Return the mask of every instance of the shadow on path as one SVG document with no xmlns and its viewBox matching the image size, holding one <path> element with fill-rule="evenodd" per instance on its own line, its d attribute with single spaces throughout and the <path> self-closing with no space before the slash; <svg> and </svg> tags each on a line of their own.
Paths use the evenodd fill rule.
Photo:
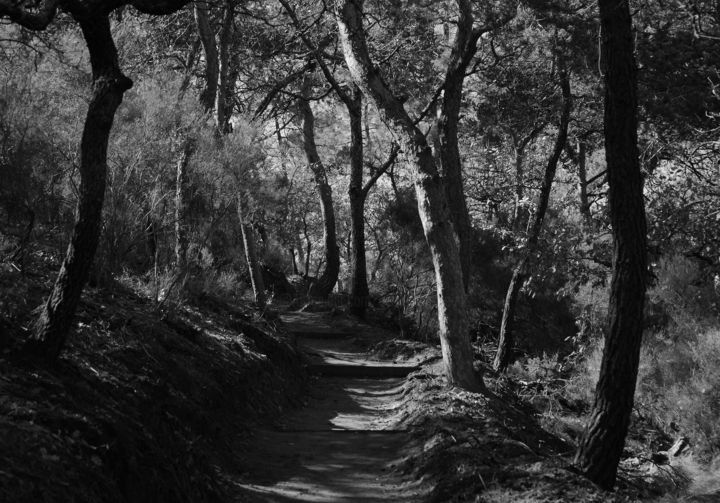
<svg viewBox="0 0 720 503">
<path fill-rule="evenodd" d="M 305 407 L 289 414 L 273 428 L 256 432 L 250 447 L 243 456 L 247 462 L 241 481 L 236 482 L 238 493 L 237 501 L 260 502 L 414 502 L 422 500 L 427 488 L 418 482 L 406 479 L 393 469 L 410 442 L 406 431 L 394 429 L 390 418 L 400 399 L 405 375 L 416 367 L 395 365 L 391 362 L 369 360 L 350 330 L 333 331 L 332 327 L 322 326 L 318 316 L 303 317 L 294 312 L 288 322 L 299 328 L 295 332 L 300 345 L 311 358 L 310 369 L 319 375 Z"/>
</svg>

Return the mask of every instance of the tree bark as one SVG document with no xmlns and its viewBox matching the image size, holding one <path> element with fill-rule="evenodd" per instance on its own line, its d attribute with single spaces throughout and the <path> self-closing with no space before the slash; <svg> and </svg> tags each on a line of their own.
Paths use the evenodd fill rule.
<svg viewBox="0 0 720 503">
<path fill-rule="evenodd" d="M 523 225 L 526 219 L 526 209 L 523 205 L 524 193 L 524 152 L 525 144 L 515 146 L 515 202 L 512 221 L 513 223 L 512 227 L 516 232 L 523 228 Z"/>
<path fill-rule="evenodd" d="M 237 200 L 237 213 L 243 239 L 245 253 L 251 280 L 251 284 L 253 291 L 256 304 L 261 308 L 265 307 L 267 299 L 266 300 L 265 288 L 261 270 L 255 246 L 255 240 L 253 231 L 248 227 L 244 217 L 243 202 L 242 196 L 238 195 Z"/>
<path fill-rule="evenodd" d="M 591 480 L 604 489 L 611 490 L 615 483 L 618 464 L 622 453 L 631 415 L 638 368 L 642 333 L 644 300 L 646 287 L 647 245 L 642 175 L 640 169 L 637 132 L 637 72 L 634 57 L 632 22 L 628 0 L 599 0 L 602 35 L 601 55 L 603 64 L 605 89 L 604 135 L 609 188 L 608 193 L 610 216 L 614 240 L 613 267 L 609 305 L 610 326 L 606 339 L 593 408 L 585 430 L 581 438 L 575 460 L 576 466 Z"/>
<path fill-rule="evenodd" d="M 200 40 L 203 48 L 206 68 L 205 69 L 205 85 L 200 97 L 200 100 L 206 112 L 213 110 L 215 103 L 215 99 L 217 92 L 218 77 L 219 73 L 218 68 L 218 54 L 215 40 L 215 36 L 210 24 L 208 10 L 208 4 L 201 2 L 195 2 L 194 7 L 194 16 Z"/>
<path fill-rule="evenodd" d="M 584 228 L 589 230 L 593 228 L 593 224 L 588 193 L 589 182 L 587 176 L 587 169 L 586 165 L 587 155 L 587 141 L 583 138 L 579 138 L 576 143 L 577 145 L 577 151 L 570 144 L 566 145 L 566 152 L 578 169 L 578 177 L 579 211 L 582 218 L 582 224 Z"/>
<path fill-rule="evenodd" d="M 235 11 L 234 0 L 226 0 L 223 11 L 222 25 L 217 37 L 218 73 L 218 77 L 215 96 L 215 120 L 217 129 L 220 134 L 227 134 L 230 130 L 229 122 L 230 114 L 228 104 L 228 96 L 231 91 L 231 83 L 234 87 L 234 80 L 231 80 L 230 63 L 230 45 L 233 33 L 233 24 Z"/>
<path fill-rule="evenodd" d="M 84 286 L 87 280 L 100 235 L 103 202 L 106 183 L 108 141 L 116 110 L 121 103 L 124 92 L 132 87 L 132 81 L 121 73 L 114 41 L 111 34 L 108 16 L 93 17 L 78 21 L 89 51 L 93 77 L 93 91 L 89 104 L 81 142 L 80 182 L 76 221 L 66 254 L 52 292 L 41 310 L 32 334 L 25 344 L 25 348 L 30 354 L 51 359 L 57 357 L 65 342 Z"/>
<path fill-rule="evenodd" d="M 518 298 L 523 284 L 529 273 L 531 260 L 538 247 L 538 243 L 547 209 L 558 162 L 567 142 L 567 136 L 572 103 L 569 75 L 567 74 L 563 60 L 558 56 L 558 69 L 562 94 L 562 105 L 555 145 L 547 164 L 531 229 L 522 258 L 514 269 L 512 278 L 507 291 L 503 312 L 498 347 L 493 364 L 494 371 L 504 371 L 512 360 L 512 350 L 514 343 L 514 335 L 513 328 Z"/>
<path fill-rule="evenodd" d="M 294 275 L 299 275 L 299 271 L 297 265 L 297 258 L 295 253 L 295 249 L 293 247 L 289 247 L 288 250 L 292 263 L 292 270 Z"/>
<path fill-rule="evenodd" d="M 325 267 L 321 275 L 313 284 L 309 295 L 322 298 L 327 298 L 335 286 L 339 275 L 340 265 L 340 251 L 337 241 L 335 214 L 333 206 L 332 189 L 328 181 L 326 170 L 319 156 L 315 140 L 314 123 L 314 115 L 309 100 L 310 80 L 306 79 L 303 88 L 303 95 L 299 100 L 299 110 L 302 118 L 303 134 L 303 144 L 309 168 L 311 169 L 320 201 L 323 224 L 325 251 Z"/>
<path fill-rule="evenodd" d="M 587 148 L 585 140 L 578 140 L 577 164 L 578 168 L 578 184 L 580 204 L 579 210 L 584 224 L 587 229 L 592 229 L 593 224 L 588 195 L 588 188 L 586 164 L 587 153 L 586 152 Z"/>
<path fill-rule="evenodd" d="M 473 240 L 471 220 L 468 210 L 463 186 L 462 165 L 458 144 L 458 126 L 464 80 L 468 65 L 476 52 L 479 32 L 473 33 L 473 23 L 472 8 L 469 0 L 458 0 L 459 14 L 457 29 L 443 86 L 443 96 L 438 123 L 441 167 L 444 185 L 452 222 L 459 239 L 459 250 L 464 289 L 468 292 L 472 262 L 472 244 Z"/>
<path fill-rule="evenodd" d="M 356 85 L 354 91 L 347 106 L 350 117 L 351 144 L 350 149 L 350 173 L 349 194 L 351 225 L 351 283 L 349 303 L 351 313 L 361 318 L 365 318 L 369 295 L 366 259 L 364 210 L 367 192 L 363 188 L 363 174 L 364 170 L 363 155 L 362 97 L 360 90 Z"/>
<path fill-rule="evenodd" d="M 194 141 L 190 138 L 186 138 L 183 143 L 181 156 L 177 163 L 176 176 L 176 194 L 175 235 L 176 233 L 175 254 L 176 270 L 177 274 L 184 274 L 187 270 L 188 229 L 189 227 L 188 218 L 189 180 L 188 167 L 189 161 L 194 151 Z"/>
<path fill-rule="evenodd" d="M 339 30 L 339 34 L 347 66 L 354 81 L 368 98 L 373 100 L 386 123 L 399 138 L 404 151 L 414 167 L 413 173 L 419 212 L 434 264 L 437 288 L 439 333 L 447 376 L 450 384 L 472 390 L 483 390 L 484 386 L 473 369 L 473 351 L 470 343 L 466 301 L 456 235 L 453 228 L 445 194 L 432 154 L 425 137 L 406 112 L 401 102 L 395 97 L 370 59 L 362 19 L 362 0 L 335 0 L 335 9 Z"/>
</svg>

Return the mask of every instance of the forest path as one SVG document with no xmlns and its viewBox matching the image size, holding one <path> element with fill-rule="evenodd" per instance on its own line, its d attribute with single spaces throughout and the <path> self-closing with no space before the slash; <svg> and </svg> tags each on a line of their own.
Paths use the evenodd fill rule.
<svg viewBox="0 0 720 503">
<path fill-rule="evenodd" d="M 416 368 L 413 360 L 399 364 L 391 361 L 371 359 L 366 350 L 374 335 L 366 326 L 338 326 L 324 313 L 289 313 L 282 316 L 310 361 L 310 371 L 319 377 L 313 382 L 306 406 L 287 415 L 274 428 L 256 432 L 251 446 L 244 456 L 250 462 L 242 481 L 236 485 L 239 490 L 238 501 L 263 502 L 414 502 L 422 500 L 427 488 L 415 481 L 406 480 L 392 469 L 409 443 L 409 433 L 392 425 L 391 412 L 398 406 L 405 376 Z"/>
</svg>

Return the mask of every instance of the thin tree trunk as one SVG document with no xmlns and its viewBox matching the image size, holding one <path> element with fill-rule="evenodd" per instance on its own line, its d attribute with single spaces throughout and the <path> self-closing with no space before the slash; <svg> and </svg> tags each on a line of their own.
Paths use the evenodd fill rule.
<svg viewBox="0 0 720 503">
<path fill-rule="evenodd" d="M 295 253 L 295 249 L 292 247 L 288 247 L 288 251 L 290 255 L 292 263 L 292 267 L 293 273 L 294 275 L 298 275 L 299 273 L 297 265 L 297 258 Z"/>
<path fill-rule="evenodd" d="M 215 99 L 217 92 L 218 77 L 219 73 L 218 66 L 218 55 L 214 32 L 210 24 L 208 9 L 208 5 L 204 2 L 194 2 L 194 16 L 200 39 L 203 48 L 206 68 L 205 69 L 205 86 L 201 94 L 200 99 L 206 112 L 213 110 L 215 103 Z"/>
<path fill-rule="evenodd" d="M 586 152 L 587 147 L 585 140 L 578 140 L 578 158 L 577 162 L 578 170 L 578 184 L 580 204 L 579 210 L 584 224 L 587 229 L 592 229 L 593 223 L 588 195 L 588 188 L 586 164 L 587 153 Z"/>
<path fill-rule="evenodd" d="M 350 117 L 350 129 L 351 135 L 350 158 L 351 169 L 350 173 L 349 194 L 351 226 L 351 283 L 349 303 L 351 313 L 363 319 L 368 305 L 369 292 L 366 261 L 364 208 L 367 194 L 363 189 L 363 174 L 364 170 L 363 159 L 362 100 L 360 89 L 355 86 L 350 103 L 347 107 Z"/>
<path fill-rule="evenodd" d="M 498 347 L 493 365 L 494 371 L 505 371 L 512 358 L 512 350 L 514 343 L 514 333 L 513 328 L 517 303 L 520 291 L 529 271 L 529 264 L 537 248 L 545 215 L 549 204 L 549 200 L 557 166 L 566 143 L 572 103 L 569 76 L 566 71 L 563 60 L 558 56 L 558 67 L 561 89 L 563 98 L 557 136 L 553 151 L 546 166 L 543 182 L 539 196 L 537 209 L 534 215 L 531 231 L 522 257 L 515 269 L 507 292 L 503 312 Z"/>
<path fill-rule="evenodd" d="M 312 242 L 309 235 L 307 220 L 305 216 L 303 216 L 303 224 L 304 236 L 306 243 L 306 247 L 304 269 L 304 273 L 305 277 L 308 277 L 310 273 L 310 264 L 312 248 Z"/>
<path fill-rule="evenodd" d="M 254 232 L 248 227 L 244 217 L 243 202 L 242 197 L 238 194 L 237 201 L 237 213 L 243 239 L 245 253 L 251 280 L 251 285 L 253 290 L 255 301 L 259 308 L 263 308 L 266 304 L 265 287 L 255 246 Z"/>
<path fill-rule="evenodd" d="M 523 228 L 526 214 L 526 209 L 523 204 L 524 196 L 524 145 L 516 145 L 515 152 L 515 202 L 512 221 L 513 223 L 512 227 L 517 231 Z"/>
<path fill-rule="evenodd" d="M 587 155 L 587 141 L 583 138 L 579 138 L 576 143 L 577 145 L 577 151 L 569 144 L 566 147 L 566 152 L 578 169 L 578 179 L 579 209 L 582 219 L 582 224 L 585 229 L 593 229 L 593 224 L 588 193 L 589 183 L 587 177 L 587 169 L 586 165 Z"/>
<path fill-rule="evenodd" d="M 310 80 L 306 79 L 303 91 L 303 96 L 299 101 L 299 106 L 303 128 L 303 144 L 308 164 L 313 174 L 321 205 L 323 224 L 325 251 L 325 267 L 322 273 L 311 288 L 310 295 L 322 298 L 327 298 L 335 286 L 339 275 L 340 263 L 340 251 L 337 241 L 336 226 L 332 195 L 332 189 L 328 181 L 326 171 L 317 151 L 314 128 L 314 116 L 308 99 L 310 90 Z"/>
<path fill-rule="evenodd" d="M 297 252 L 298 268 L 298 274 L 303 275 L 306 273 L 304 268 L 305 262 L 305 258 L 303 242 L 303 237 L 299 233 L 295 236 L 296 240 L 296 244 L 294 248 L 295 248 Z"/>
<path fill-rule="evenodd" d="M 469 0 L 457 0 L 460 12 L 443 89 L 443 98 L 438 121 L 441 166 L 444 185 L 452 222 L 459 239 L 459 250 L 464 289 L 468 292 L 472 262 L 472 244 L 473 240 L 471 220 L 468 210 L 463 186 L 462 165 L 458 144 L 458 126 L 464 80 L 467 68 L 477 49 L 477 39 L 479 32 L 473 33 L 473 23 L 472 8 Z"/>
<path fill-rule="evenodd" d="M 637 375 L 642 334 L 644 300 L 646 287 L 647 245 L 642 175 L 640 169 L 637 133 L 637 72 L 634 57 L 632 22 L 628 0 L 599 0 L 602 35 L 601 54 L 604 72 L 605 96 L 604 133 L 609 188 L 608 195 L 610 217 L 614 240 L 613 267 L 609 305 L 609 331 L 606 338 L 594 403 L 586 428 L 581 438 L 575 460 L 577 467 L 591 480 L 604 489 L 611 490 L 614 486 L 617 471 L 630 421 Z"/>
<path fill-rule="evenodd" d="M 220 134 L 225 134 L 229 132 L 229 119 L 230 117 L 227 100 L 228 94 L 231 92 L 230 85 L 235 83 L 230 80 L 230 43 L 232 39 L 233 32 L 234 8 L 234 0 L 226 0 L 223 11 L 222 25 L 217 37 L 218 73 L 218 77 L 215 96 L 215 120 L 217 129 Z"/>
<path fill-rule="evenodd" d="M 181 156 L 177 163 L 176 176 L 176 197 L 175 232 L 176 236 L 175 251 L 175 257 L 176 273 L 181 275 L 185 274 L 187 270 L 188 230 L 189 226 L 188 219 L 188 202 L 189 182 L 188 165 L 195 148 L 193 140 L 187 137 L 183 143 Z"/>
<path fill-rule="evenodd" d="M 51 359 L 57 357 L 63 347 L 92 264 L 97 247 L 100 233 L 103 201 L 106 183 L 108 141 L 116 110 L 121 103 L 124 92 L 132 87 L 132 81 L 122 74 L 118 62 L 117 52 L 111 35 L 109 19 L 105 16 L 78 21 L 89 50 L 93 77 L 93 90 L 88 109 L 81 142 L 80 182 L 76 221 L 66 255 L 52 292 L 42 308 L 31 335 L 24 348 L 31 354 Z"/>
<path fill-rule="evenodd" d="M 466 301 L 458 249 L 446 198 L 432 154 L 425 137 L 406 112 L 402 104 L 392 93 L 369 56 L 362 19 L 362 0 L 336 0 L 335 6 L 340 38 L 348 68 L 353 79 L 368 98 L 373 100 L 389 126 L 402 140 L 404 151 L 413 165 L 418 208 L 427 241 L 429 245 L 436 274 L 439 332 L 446 371 L 450 384 L 472 390 L 482 390 L 484 386 L 473 368 L 473 350 L 470 342 Z"/>
</svg>

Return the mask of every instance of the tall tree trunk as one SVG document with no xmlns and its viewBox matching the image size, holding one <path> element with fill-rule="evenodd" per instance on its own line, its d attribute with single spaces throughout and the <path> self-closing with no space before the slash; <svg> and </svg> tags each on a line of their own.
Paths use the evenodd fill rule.
<svg viewBox="0 0 720 503">
<path fill-rule="evenodd" d="M 235 12 L 234 0 L 226 0 L 223 10 L 223 14 L 221 28 L 217 36 L 218 76 L 215 97 L 215 120 L 217 129 L 220 134 L 225 134 L 229 132 L 229 122 L 230 116 L 228 104 L 228 96 L 231 91 L 231 87 L 235 82 L 231 80 L 230 63 L 230 45 L 233 34 L 233 24 Z"/>
<path fill-rule="evenodd" d="M 306 244 L 305 254 L 304 271 L 304 276 L 308 277 L 310 273 L 310 264 L 312 248 L 312 242 L 310 238 L 307 220 L 305 214 L 303 217 L 303 232 Z"/>
<path fill-rule="evenodd" d="M 580 204 L 579 210 L 584 224 L 587 229 L 592 229 L 593 223 L 588 195 L 588 188 L 586 164 L 587 152 L 586 153 L 587 147 L 586 141 L 582 139 L 578 141 L 577 163 L 578 169 L 578 184 Z"/>
<path fill-rule="evenodd" d="M 608 194 L 610 217 L 614 240 L 613 269 L 609 306 L 610 327 L 606 339 L 593 408 L 581 439 L 575 461 L 578 468 L 591 480 L 603 488 L 611 490 L 615 483 L 618 464 L 622 453 L 631 415 L 639 361 L 643 322 L 643 311 L 646 286 L 647 244 L 642 175 L 640 169 L 637 133 L 637 77 L 634 53 L 631 15 L 628 0 L 599 0 L 602 35 L 602 58 L 605 88 L 604 134 L 609 188 Z"/>
<path fill-rule="evenodd" d="M 297 258 L 295 252 L 295 248 L 289 246 L 288 250 L 292 263 L 292 267 L 293 275 L 298 275 L 299 271 L 297 265 Z"/>
<path fill-rule="evenodd" d="M 471 221 L 467 206 L 463 185 L 462 166 L 458 144 L 458 126 L 464 80 L 468 65 L 476 52 L 479 32 L 473 33 L 473 20 L 471 4 L 468 0 L 458 0 L 459 17 L 443 88 L 443 98 L 438 121 L 441 166 L 444 185 L 452 222 L 459 239 L 459 250 L 464 289 L 468 292 L 471 271 L 473 238 Z"/>
<path fill-rule="evenodd" d="M 206 112 L 213 110 L 217 91 L 218 77 L 219 73 L 218 66 L 218 55 L 214 32 L 210 23 L 208 9 L 208 5 L 204 2 L 194 2 L 194 16 L 200 40 L 204 51 L 205 66 L 205 85 L 200 97 L 200 100 Z"/>
<path fill-rule="evenodd" d="M 195 148 L 194 141 L 190 138 L 186 138 L 183 143 L 182 148 L 182 152 L 177 164 L 176 175 L 176 197 L 175 232 L 176 236 L 175 251 L 175 258 L 176 272 L 181 275 L 185 274 L 187 270 L 188 228 L 189 228 L 188 218 L 189 180 L 188 165 Z"/>
<path fill-rule="evenodd" d="M 363 175 L 364 169 L 363 152 L 362 97 L 359 87 L 355 86 L 350 102 L 347 106 L 350 117 L 350 129 L 351 135 L 350 158 L 351 169 L 350 174 L 349 192 L 351 227 L 351 283 L 349 303 L 351 313 L 364 319 L 368 303 L 369 293 L 366 259 L 364 208 L 367 194 L 363 187 Z"/>
<path fill-rule="evenodd" d="M 259 308 L 263 308 L 266 304 L 265 288 L 261 270 L 256 250 L 254 232 L 248 227 L 244 217 L 243 202 L 242 196 L 238 195 L 237 200 L 237 213 L 243 239 L 246 258 L 250 275 L 255 301 Z"/>
<path fill-rule="evenodd" d="M 32 354 L 51 359 L 56 357 L 63 347 L 92 264 L 99 238 L 106 181 L 108 140 L 116 111 L 122 100 L 124 92 L 132 86 L 132 81 L 121 73 L 107 15 L 79 21 L 90 55 L 93 78 L 93 91 L 89 104 L 81 142 L 80 182 L 76 221 L 66 255 L 52 292 L 42 308 L 31 335 L 26 342 L 25 349 Z"/>
<path fill-rule="evenodd" d="M 308 164 L 313 174 L 321 205 L 321 211 L 323 219 L 323 224 L 325 251 L 325 267 L 321 275 L 311 287 L 310 295 L 326 299 L 335 286 L 339 275 L 340 265 L 340 251 L 337 241 L 335 215 L 332 196 L 332 189 L 328 181 L 326 171 L 317 151 L 314 128 L 314 115 L 308 99 L 310 91 L 310 79 L 306 79 L 303 89 L 303 95 L 299 101 L 299 108 L 302 120 L 303 130 L 303 144 Z"/>
<path fill-rule="evenodd" d="M 373 100 L 389 126 L 400 139 L 404 151 L 413 165 L 418 208 L 434 265 L 437 287 L 439 332 L 446 371 L 450 384 L 472 390 L 482 390 L 484 386 L 473 369 L 473 351 L 470 342 L 466 301 L 456 235 L 453 229 L 446 198 L 432 154 L 425 137 L 406 112 L 401 102 L 395 97 L 370 59 L 362 19 L 362 0 L 335 0 L 335 8 L 340 38 L 348 68 L 354 81 L 368 98 Z"/>
<path fill-rule="evenodd" d="M 585 138 L 579 138 L 576 143 L 577 151 L 570 144 L 566 145 L 566 151 L 573 163 L 577 166 L 578 174 L 579 211 L 582 218 L 582 224 L 585 229 L 593 229 L 593 224 L 588 193 L 589 182 L 587 176 L 587 169 L 586 165 L 587 155 L 587 142 Z"/>
<path fill-rule="evenodd" d="M 512 226 L 514 230 L 518 231 L 522 229 L 526 220 L 526 214 L 527 210 L 523 204 L 525 194 L 524 191 L 524 152 L 525 144 L 515 146 L 515 195 L 514 208 L 512 222 Z"/>
<path fill-rule="evenodd" d="M 558 127 L 558 132 L 553 151 L 547 163 L 536 210 L 533 219 L 532 226 L 522 258 L 514 269 L 513 274 L 506 296 L 503 312 L 498 347 L 493 365 L 494 371 L 504 371 L 511 361 L 514 338 L 513 328 L 518 297 L 523 284 L 529 272 L 530 261 L 536 250 L 541 232 L 544 219 L 547 209 L 557 166 L 566 143 L 572 105 L 572 101 L 569 76 L 566 71 L 562 57 L 558 57 L 558 69 L 562 94 L 562 107 Z"/>
</svg>

